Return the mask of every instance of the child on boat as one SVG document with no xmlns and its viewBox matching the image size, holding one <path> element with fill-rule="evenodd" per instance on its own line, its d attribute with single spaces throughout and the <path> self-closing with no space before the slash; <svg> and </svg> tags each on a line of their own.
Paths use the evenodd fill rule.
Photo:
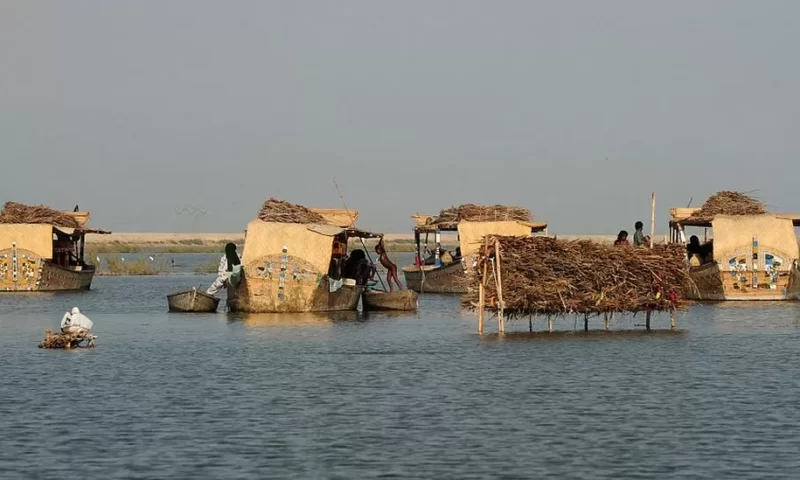
<svg viewBox="0 0 800 480">
<path fill-rule="evenodd" d="M 392 280 L 396 285 L 398 290 L 403 290 L 399 280 L 397 272 L 397 266 L 391 261 L 386 253 L 384 246 L 384 238 L 382 234 L 378 243 L 375 248 L 376 253 L 379 255 L 379 260 L 382 266 L 387 269 L 387 278 L 388 287 L 390 292 L 394 290 L 392 286 Z"/>
</svg>

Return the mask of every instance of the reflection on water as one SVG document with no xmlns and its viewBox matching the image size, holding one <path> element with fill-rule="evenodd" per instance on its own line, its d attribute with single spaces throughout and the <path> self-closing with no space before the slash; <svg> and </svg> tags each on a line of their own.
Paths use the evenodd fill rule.
<svg viewBox="0 0 800 480">
<path fill-rule="evenodd" d="M 487 321 L 487 335 L 478 337 L 476 316 L 460 309 L 456 296 L 422 295 L 419 312 L 308 314 L 297 315 L 167 314 L 166 294 L 195 282 L 207 285 L 211 277 L 99 277 L 92 292 L 51 295 L 0 296 L 0 316 L 3 386 L 0 391 L 0 478 L 438 478 L 735 479 L 796 478 L 800 465 L 800 430 L 794 398 L 800 398 L 800 381 L 794 361 L 800 348 L 798 304 L 698 305 L 677 317 L 678 331 L 668 331 L 669 316 L 654 315 L 652 333 L 642 330 L 643 316 L 614 319 L 611 332 L 602 332 L 602 319 L 590 322 L 593 331 L 584 334 L 582 319 L 557 319 L 557 333 L 528 333 L 528 319 L 508 323 L 505 337 L 490 333 L 497 323 Z M 77 305 L 94 320 L 99 337 L 97 349 L 77 351 L 39 350 L 44 328 L 56 328 L 63 312 Z M 546 330 L 546 319 L 535 319 L 536 330 Z"/>
</svg>

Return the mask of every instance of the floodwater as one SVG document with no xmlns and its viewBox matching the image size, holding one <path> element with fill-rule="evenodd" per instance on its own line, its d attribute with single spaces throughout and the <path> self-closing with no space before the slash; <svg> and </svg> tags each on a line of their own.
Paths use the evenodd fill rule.
<svg viewBox="0 0 800 480">
<path fill-rule="evenodd" d="M 165 294 L 197 284 L 208 285 L 214 276 L 173 275 L 156 277 L 98 277 L 91 292 L 50 295 L 0 295 L 0 478 L 101 478 L 105 479 L 208 478 L 322 478 L 329 479 L 379 478 L 474 479 L 484 478 L 665 479 L 794 479 L 800 471 L 800 376 L 796 375 L 800 336 L 800 305 L 787 303 L 696 306 L 677 318 L 679 333 L 582 333 L 582 321 L 562 320 L 555 327 L 567 333 L 528 335 L 528 320 L 509 325 L 517 334 L 476 336 L 476 318 L 460 311 L 456 297 L 423 296 L 419 314 L 256 315 L 202 314 L 167 314 Z M 77 304 L 96 322 L 97 349 L 70 351 L 37 349 L 45 328 L 56 328 L 64 311 Z M 618 320 L 613 329 L 641 329 L 638 318 Z M 654 317 L 655 328 L 668 328 L 668 317 Z"/>
</svg>

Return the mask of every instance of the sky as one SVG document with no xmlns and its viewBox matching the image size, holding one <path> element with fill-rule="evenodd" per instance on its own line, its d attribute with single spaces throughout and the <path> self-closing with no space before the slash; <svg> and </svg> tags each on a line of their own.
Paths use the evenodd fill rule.
<svg viewBox="0 0 800 480">
<path fill-rule="evenodd" d="M 796 50 L 800 42 L 800 1 L 678 0 L 674 1 L 482 0 L 205 1 L 201 0 L 81 1 L 2 0 L 0 8 L 0 199 L 92 211 L 91 226 L 123 232 L 241 232 L 268 196 L 316 207 L 343 208 L 334 177 L 348 208 L 360 210 L 360 227 L 396 233 L 412 231 L 412 213 L 432 213 L 461 203 L 512 204 L 527 207 L 556 234 L 613 234 L 641 219 L 649 228 L 652 191 L 656 193 L 656 231 L 666 232 L 669 206 L 697 206 L 718 190 L 751 191 L 776 212 L 800 211 L 800 92 L 800 67 Z"/>
</svg>

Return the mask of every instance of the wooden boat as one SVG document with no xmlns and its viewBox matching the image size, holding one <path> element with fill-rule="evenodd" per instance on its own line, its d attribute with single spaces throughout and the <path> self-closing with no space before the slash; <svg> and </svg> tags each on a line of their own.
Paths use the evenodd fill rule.
<svg viewBox="0 0 800 480">
<path fill-rule="evenodd" d="M 167 296 L 169 311 L 172 312 L 216 312 L 220 299 L 216 297 L 212 296 L 193 288 L 193 289 L 186 291 L 174 293 Z"/>
<path fill-rule="evenodd" d="M 356 237 L 373 238 L 379 235 L 343 225 L 350 224 L 358 213 L 352 210 L 346 218 L 335 211 L 325 214 L 325 210 L 312 209 L 324 217 L 328 223 L 318 224 L 252 221 L 247 226 L 242 262 L 243 266 L 241 283 L 229 290 L 228 303 L 230 311 L 252 313 L 326 312 L 356 310 L 365 286 L 343 276 L 338 268 L 345 257 L 348 239 Z"/>
<path fill-rule="evenodd" d="M 493 234 L 519 236 L 526 236 L 536 232 L 546 231 L 547 223 L 534 223 L 522 221 L 482 221 L 436 222 L 435 217 L 430 216 L 414 215 L 415 227 L 416 261 L 414 265 L 409 265 L 402 268 L 407 287 L 415 292 L 428 293 L 462 294 L 467 292 L 469 266 L 475 261 L 479 245 L 484 236 Z M 453 254 L 448 253 L 445 255 L 441 248 L 441 232 L 458 232 L 459 246 Z M 422 265 L 430 234 L 434 234 L 434 245 L 433 264 Z"/>
<path fill-rule="evenodd" d="M 418 294 L 412 290 L 397 290 L 390 292 L 375 290 L 372 290 L 363 292 L 362 299 L 363 310 L 385 310 L 412 311 L 418 309 Z"/>
<path fill-rule="evenodd" d="M 685 292 L 686 298 L 703 301 L 747 301 L 762 300 L 767 301 L 800 299 L 800 267 L 795 226 L 800 226 L 800 215 L 761 214 L 757 215 L 719 215 L 709 219 L 691 217 L 692 213 L 698 209 L 680 208 L 671 210 L 671 241 L 675 243 L 685 243 L 684 227 L 711 228 L 712 238 L 701 245 L 705 258 L 695 255 L 690 260 L 690 273 L 695 285 L 691 291 Z"/>
<path fill-rule="evenodd" d="M 96 270 L 84 261 L 85 237 L 87 233 L 107 234 L 111 232 L 81 228 L 68 228 L 50 224 L 33 223 L 29 224 L 0 224 L 0 292 L 19 292 L 89 290 Z M 89 216 L 84 212 L 68 212 L 71 214 Z"/>
</svg>

